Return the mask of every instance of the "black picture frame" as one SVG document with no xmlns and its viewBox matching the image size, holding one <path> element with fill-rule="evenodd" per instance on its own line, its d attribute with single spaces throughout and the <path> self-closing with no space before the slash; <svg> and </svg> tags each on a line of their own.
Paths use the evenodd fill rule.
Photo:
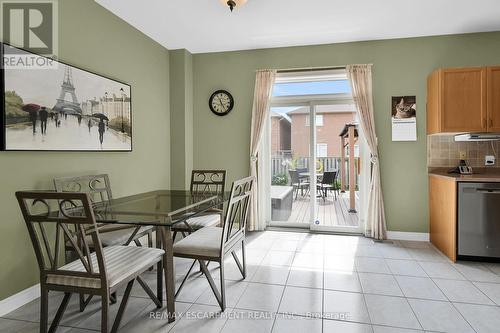
<svg viewBox="0 0 500 333">
<path fill-rule="evenodd" d="M 130 143 L 128 149 L 77 149 L 79 148 L 71 149 L 14 149 L 8 147 L 7 135 L 6 126 L 7 128 L 6 113 L 6 93 L 7 87 L 4 62 L 5 47 L 15 48 L 25 53 L 48 59 L 47 57 L 33 53 L 17 46 L 13 46 L 7 43 L 0 42 L 0 58 L 2 62 L 0 65 L 0 104 L 1 108 L 0 121 L 0 152 L 4 151 L 23 152 L 90 152 L 120 152 L 125 153 L 133 151 L 133 107 L 132 86 L 129 84 L 118 79 L 114 78 L 91 71 L 60 60 L 50 59 L 53 61 L 61 65 L 70 67 L 70 68 L 105 79 L 124 86 L 128 88 L 129 92 L 129 130 Z"/>
</svg>

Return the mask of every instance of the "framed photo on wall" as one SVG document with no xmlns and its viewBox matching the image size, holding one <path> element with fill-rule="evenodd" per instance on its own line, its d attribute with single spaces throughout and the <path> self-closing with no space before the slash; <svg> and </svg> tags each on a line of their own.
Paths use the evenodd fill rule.
<svg viewBox="0 0 500 333">
<path fill-rule="evenodd" d="M 132 112 L 131 85 L 90 72 L 65 63 L 33 54 L 6 44 L 0 44 L 2 52 L 1 87 L 1 107 L 1 150 L 11 151 L 132 151 Z M 28 68 L 25 63 L 31 58 L 41 62 L 46 61 L 51 66 Z M 16 61 L 22 66 L 12 66 Z"/>
</svg>

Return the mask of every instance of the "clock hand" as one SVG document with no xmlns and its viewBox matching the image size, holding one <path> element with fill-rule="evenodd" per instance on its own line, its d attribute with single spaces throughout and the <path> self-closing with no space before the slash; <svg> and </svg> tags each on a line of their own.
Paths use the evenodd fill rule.
<svg viewBox="0 0 500 333">
<path fill-rule="evenodd" d="M 223 107 L 224 109 L 224 107 L 223 103 L 220 97 L 217 97 L 222 108 Z"/>
</svg>

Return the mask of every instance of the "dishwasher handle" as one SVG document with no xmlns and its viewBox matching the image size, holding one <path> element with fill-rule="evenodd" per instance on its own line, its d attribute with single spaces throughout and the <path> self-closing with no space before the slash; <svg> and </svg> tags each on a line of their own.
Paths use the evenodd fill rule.
<svg viewBox="0 0 500 333">
<path fill-rule="evenodd" d="M 500 194 L 500 188 L 476 188 L 472 190 L 475 190 L 477 192 L 484 193 L 489 194 L 487 193 L 494 194 Z"/>
</svg>

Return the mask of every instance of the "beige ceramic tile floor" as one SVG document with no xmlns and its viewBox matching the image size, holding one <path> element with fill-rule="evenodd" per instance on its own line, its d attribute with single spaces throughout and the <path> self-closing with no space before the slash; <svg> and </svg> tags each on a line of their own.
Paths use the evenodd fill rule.
<svg viewBox="0 0 500 333">
<path fill-rule="evenodd" d="M 379 243 L 361 237 L 268 231 L 248 234 L 248 277 L 243 281 L 233 261 L 226 262 L 227 311 L 221 314 L 206 280 L 198 273 L 193 274 L 177 300 L 178 320 L 168 325 L 161 315 L 138 285 L 134 288 L 120 332 L 224 332 L 251 333 L 282 332 L 402 333 L 407 332 L 475 332 L 479 333 L 500 332 L 500 264 L 488 264 L 465 262 L 453 264 L 428 243 L 398 241 Z M 58 332 L 85 333 L 96 332 L 100 324 L 99 299 L 92 302 L 83 314 L 78 312 L 77 297 L 73 297 Z M 39 304 L 37 299 L 0 319 L 0 332 L 38 332 Z M 189 261 L 176 259 L 176 273 L 179 280 L 190 265 Z M 51 315 L 55 312 L 62 295 L 54 294 L 50 300 Z M 145 273 L 145 279 L 154 287 L 155 273 Z M 211 264 L 212 273 L 217 276 L 217 266 Z M 116 304 L 111 309 L 116 312 Z"/>
</svg>

